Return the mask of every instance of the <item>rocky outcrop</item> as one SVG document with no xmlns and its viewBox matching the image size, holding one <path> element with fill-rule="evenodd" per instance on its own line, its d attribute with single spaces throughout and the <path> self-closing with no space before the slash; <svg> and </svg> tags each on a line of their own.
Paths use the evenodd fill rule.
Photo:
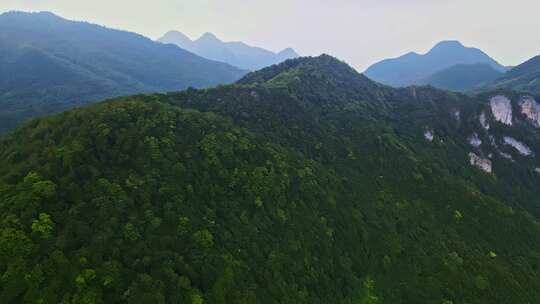
<svg viewBox="0 0 540 304">
<path fill-rule="evenodd" d="M 504 137 L 504 140 L 505 144 L 509 145 L 516 149 L 521 155 L 525 156 L 529 156 L 533 155 L 533 152 L 528 146 L 521 142 L 511 137 Z"/>
<path fill-rule="evenodd" d="M 540 174 L 540 168 L 536 168 L 535 171 L 536 172 Z"/>
<path fill-rule="evenodd" d="M 527 117 L 528 119 L 535 127 L 540 128 L 540 104 L 538 104 L 534 98 L 530 96 L 524 96 L 526 97 L 522 97 L 520 101 L 521 113 Z"/>
<path fill-rule="evenodd" d="M 483 158 L 471 152 L 469 155 L 470 160 L 470 164 L 477 167 L 487 173 L 492 173 L 492 162 L 488 159 Z"/>
<path fill-rule="evenodd" d="M 490 103 L 492 113 L 496 121 L 500 122 L 507 125 L 512 125 L 512 107 L 511 102 L 506 96 L 499 95 L 491 98 Z"/>
<path fill-rule="evenodd" d="M 461 121 L 461 114 L 459 110 L 454 110 L 455 111 L 453 113 L 454 117 L 458 123 Z"/>
<path fill-rule="evenodd" d="M 434 139 L 434 132 L 431 130 L 426 130 L 424 133 L 424 135 L 425 139 L 429 141 L 433 141 Z"/>
<path fill-rule="evenodd" d="M 514 162 L 514 161 L 513 157 L 509 154 L 503 152 L 499 152 L 500 156 L 513 162 Z"/>
<path fill-rule="evenodd" d="M 493 135 L 489 135 L 489 139 L 492 146 L 496 149 L 498 149 L 498 147 L 495 137 Z"/>
<path fill-rule="evenodd" d="M 479 115 L 479 120 L 481 125 L 485 130 L 489 130 L 490 126 L 487 120 L 485 112 L 482 112 L 480 116 Z"/>
<path fill-rule="evenodd" d="M 479 137 L 477 133 L 472 133 L 474 134 L 470 136 L 468 140 L 469 140 L 469 142 L 473 147 L 477 148 L 482 144 L 482 140 Z"/>
</svg>

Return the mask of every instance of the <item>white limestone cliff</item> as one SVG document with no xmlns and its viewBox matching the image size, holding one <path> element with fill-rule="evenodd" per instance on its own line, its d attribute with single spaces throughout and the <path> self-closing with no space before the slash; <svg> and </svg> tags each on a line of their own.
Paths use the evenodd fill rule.
<svg viewBox="0 0 540 304">
<path fill-rule="evenodd" d="M 434 132 L 431 130 L 426 130 L 424 133 L 424 135 L 425 139 L 429 141 L 433 141 L 434 139 Z"/>
<path fill-rule="evenodd" d="M 535 127 L 540 128 L 540 104 L 538 104 L 534 98 L 530 96 L 523 96 L 520 101 L 521 113 L 525 115 L 528 119 Z"/>
<path fill-rule="evenodd" d="M 469 155 L 470 160 L 470 164 L 477 167 L 487 173 L 492 173 L 492 162 L 488 159 L 483 158 L 471 152 Z"/>
<path fill-rule="evenodd" d="M 479 115 L 479 120 L 481 125 L 485 130 L 489 130 L 490 128 L 490 126 L 487 120 L 485 112 L 482 112 L 480 116 Z"/>
<path fill-rule="evenodd" d="M 513 162 L 514 162 L 514 161 L 513 157 L 509 154 L 503 152 L 499 152 L 500 156 Z"/>
<path fill-rule="evenodd" d="M 479 137 L 477 133 L 473 133 L 469 138 L 469 142 L 472 146 L 477 148 L 482 144 L 482 140 Z"/>
<path fill-rule="evenodd" d="M 490 103 L 492 113 L 495 118 L 495 120 L 507 125 L 512 125 L 512 109 L 511 102 L 506 96 L 499 95 L 491 98 Z"/>
<path fill-rule="evenodd" d="M 454 117 L 458 123 L 461 121 L 461 114 L 459 110 L 455 110 L 453 113 Z"/>
<path fill-rule="evenodd" d="M 524 156 L 530 156 L 534 153 L 533 152 L 528 146 L 521 142 L 511 137 L 504 137 L 504 140 L 505 144 L 509 145 L 516 149 L 518 152 Z"/>
</svg>

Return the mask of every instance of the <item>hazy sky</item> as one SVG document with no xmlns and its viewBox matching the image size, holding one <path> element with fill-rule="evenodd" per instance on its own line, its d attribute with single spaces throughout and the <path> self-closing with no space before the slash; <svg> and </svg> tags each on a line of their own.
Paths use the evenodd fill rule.
<svg viewBox="0 0 540 304">
<path fill-rule="evenodd" d="M 539 0 L 265 0 L 39 0 L 0 0 L 0 12 L 11 10 L 35 11 L 46 10 L 70 19 L 87 21 L 115 28 L 137 32 L 154 39 L 171 29 L 180 30 L 194 39 L 205 32 L 212 32 L 225 40 L 238 40 L 273 50 L 277 50 L 291 46 L 303 55 L 317 55 L 324 52 L 346 61 L 361 71 L 371 64 L 381 59 L 397 56 L 410 51 L 425 52 L 439 40 L 456 39 L 468 46 L 479 47 L 504 65 L 516 65 L 533 56 L 540 54 L 540 35 Z"/>
</svg>

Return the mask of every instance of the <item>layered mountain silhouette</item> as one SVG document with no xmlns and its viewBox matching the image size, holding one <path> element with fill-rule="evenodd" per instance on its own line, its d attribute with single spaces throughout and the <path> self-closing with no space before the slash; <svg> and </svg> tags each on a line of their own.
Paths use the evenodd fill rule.
<svg viewBox="0 0 540 304">
<path fill-rule="evenodd" d="M 0 15 L 0 108 L 0 132 L 12 127 L 24 119 L 111 97 L 135 93 L 179 90 L 189 87 L 205 87 L 223 83 L 231 83 L 243 76 L 246 72 L 230 65 L 206 59 L 172 45 L 165 45 L 136 34 L 107 28 L 83 22 L 70 21 L 47 12 L 37 13 L 10 12 Z"/>
<path fill-rule="evenodd" d="M 181 32 L 175 31 L 169 31 L 162 37 L 158 41 L 165 43 L 174 44 L 182 48 L 208 59 L 225 62 L 243 69 L 256 70 L 275 64 L 279 63 L 285 60 L 298 57 L 298 55 L 293 49 L 288 48 L 276 53 L 257 47 L 250 46 L 242 42 L 224 42 L 217 38 L 214 34 L 206 33 L 196 40 L 192 40 Z"/>
<path fill-rule="evenodd" d="M 540 56 L 536 56 L 525 62 L 513 68 L 494 81 L 482 87 L 482 90 L 488 90 L 501 89 L 514 90 L 520 92 L 527 92 L 535 94 L 540 94 Z"/>
<path fill-rule="evenodd" d="M 249 74 L 235 84 L 202 90 L 192 89 L 170 94 L 148 94 L 121 98 L 35 120 L 0 139 L 0 243 L 0 302 L 87 303 L 516 303 L 539 303 L 540 286 L 539 164 L 540 139 L 534 116 L 517 110 L 524 105 L 530 110 L 536 98 L 502 91 L 471 96 L 425 87 L 395 89 L 375 83 L 336 58 L 325 56 L 295 59 Z"/>
<path fill-rule="evenodd" d="M 415 85 L 431 85 L 438 88 L 456 91 L 469 91 L 485 84 L 490 83 L 504 74 L 486 63 L 478 63 L 474 64 L 459 64 L 435 73 L 427 77 L 414 82 Z"/>
<path fill-rule="evenodd" d="M 482 63 L 486 64 L 498 72 L 503 72 L 507 69 L 498 63 L 479 49 L 466 47 L 457 41 L 443 41 L 434 46 L 430 51 L 425 54 L 418 54 L 413 52 L 394 59 L 387 59 L 370 66 L 363 74 L 374 80 L 388 85 L 400 87 L 423 83 L 432 76 L 439 78 L 441 76 L 434 76 L 434 74 L 453 67 L 457 65 L 466 65 Z M 481 69 L 480 73 L 472 78 L 475 78 L 474 85 L 491 80 L 492 73 L 486 73 L 485 69 Z M 462 66 L 448 72 L 452 75 L 458 71 L 463 71 L 464 66 Z M 470 83 L 459 84 L 458 87 L 469 87 Z M 478 71 L 478 66 L 472 66 L 471 72 Z M 487 76 L 487 78 L 482 78 L 482 76 Z"/>
</svg>

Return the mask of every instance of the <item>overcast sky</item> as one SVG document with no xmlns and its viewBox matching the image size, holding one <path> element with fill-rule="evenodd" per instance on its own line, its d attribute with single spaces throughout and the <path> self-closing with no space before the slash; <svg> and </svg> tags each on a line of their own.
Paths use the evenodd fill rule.
<svg viewBox="0 0 540 304">
<path fill-rule="evenodd" d="M 456 39 L 466 45 L 480 48 L 504 65 L 516 65 L 533 56 L 540 54 L 540 16 L 540 0 L 223 0 L 0 0 L 0 12 L 11 10 L 35 11 L 48 10 L 69 19 L 88 21 L 114 28 L 137 32 L 154 39 L 169 30 L 176 29 L 195 39 L 205 32 L 212 32 L 225 41 L 241 41 L 273 50 L 277 50 L 291 46 L 303 55 L 317 55 L 321 53 L 328 53 L 346 61 L 361 71 L 378 60 L 398 56 L 410 51 L 424 53 L 439 40 Z"/>
</svg>

